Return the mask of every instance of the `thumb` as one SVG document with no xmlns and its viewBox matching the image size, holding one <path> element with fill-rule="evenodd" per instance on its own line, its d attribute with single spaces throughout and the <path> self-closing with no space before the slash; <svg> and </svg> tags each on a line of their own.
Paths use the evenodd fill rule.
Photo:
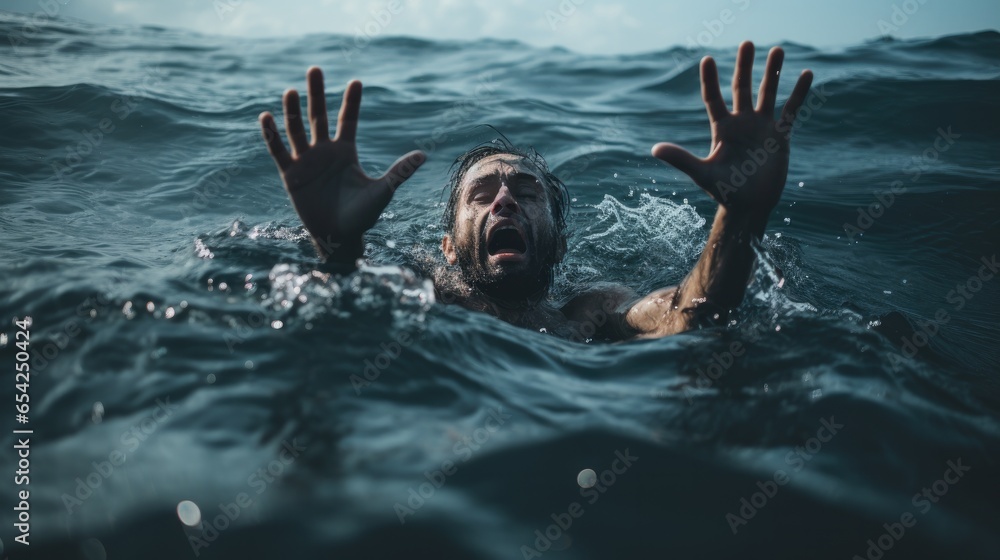
<svg viewBox="0 0 1000 560">
<path fill-rule="evenodd" d="M 681 147 L 671 143 L 658 143 L 652 147 L 651 153 L 655 157 L 666 162 L 684 173 L 690 177 L 698 184 L 704 176 L 704 171 L 705 161 Z"/>
<path fill-rule="evenodd" d="M 421 150 L 415 150 L 399 158 L 378 181 L 383 186 L 387 187 L 390 195 L 405 181 L 411 177 L 416 171 L 426 160 L 426 156 Z"/>
</svg>

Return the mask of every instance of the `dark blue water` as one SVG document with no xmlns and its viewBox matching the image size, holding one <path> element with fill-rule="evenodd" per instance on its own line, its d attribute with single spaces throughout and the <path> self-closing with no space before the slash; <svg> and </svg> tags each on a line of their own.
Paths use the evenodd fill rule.
<svg viewBox="0 0 1000 560">
<path fill-rule="evenodd" d="M 30 316 L 30 421 L 15 424 L 13 372 L 3 382 L 2 547 L 10 557 L 61 558 L 548 558 L 994 558 L 1000 549 L 998 279 L 987 265 L 997 253 L 1000 164 L 1000 34 L 992 32 L 924 40 L 874 42 L 834 51 L 786 43 L 785 73 L 816 72 L 811 114 L 800 116 L 786 192 L 769 225 L 754 282 L 733 324 L 658 340 L 610 345 L 563 340 L 438 302 L 415 265 L 439 257 L 443 185 L 452 159 L 499 129 L 516 143 L 536 147 L 571 187 L 571 248 L 552 299 L 559 301 L 596 282 L 616 282 L 643 292 L 680 281 L 700 253 L 715 206 L 686 177 L 648 156 L 652 143 L 671 140 L 704 154 L 710 133 L 699 95 L 698 53 L 676 48 L 648 54 L 598 57 L 490 40 L 464 44 L 384 37 L 351 54 L 352 38 L 225 39 L 151 27 L 123 28 L 52 19 L 15 46 L 0 40 L 0 306 L 3 371 L 14 371 L 18 317 Z M 266 109 L 280 116 L 279 96 L 314 63 L 326 69 L 331 107 L 351 77 L 365 82 L 359 141 L 362 164 L 372 175 L 415 146 L 429 152 L 429 162 L 402 188 L 367 239 L 371 265 L 346 278 L 321 270 L 258 135 L 256 116 Z M 30 549 L 14 541 L 14 428 L 31 428 Z M 26 19 L 0 13 L 0 37 L 21 32 Z M 724 76 L 732 72 L 733 50 L 712 51 Z M 583 490 L 576 477 L 594 469 L 598 486 Z"/>
</svg>

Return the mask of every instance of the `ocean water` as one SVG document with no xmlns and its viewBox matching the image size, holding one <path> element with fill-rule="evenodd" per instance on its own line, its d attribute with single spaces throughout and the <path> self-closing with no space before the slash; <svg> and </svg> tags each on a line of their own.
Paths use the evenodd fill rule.
<svg viewBox="0 0 1000 560">
<path fill-rule="evenodd" d="M 22 41 L 0 41 L 0 360 L 11 373 L 19 350 L 16 319 L 30 316 L 30 414 L 25 425 L 4 408 L 1 554 L 16 558 L 373 558 L 995 558 L 1000 546 L 1000 408 L 997 252 L 1000 164 L 1000 34 L 994 31 L 921 40 L 884 40 L 833 50 L 786 43 L 785 73 L 816 72 L 814 91 L 793 140 L 789 185 L 770 221 L 748 297 L 730 325 L 649 341 L 610 344 L 525 330 L 438 301 L 416 265 L 438 257 L 445 178 L 455 156 L 501 131 L 517 144 L 536 147 L 571 188 L 570 253 L 557 275 L 556 302 L 595 282 L 615 282 L 643 291 L 680 281 L 699 255 L 715 205 L 685 177 L 647 155 L 653 142 L 674 141 L 704 155 L 710 132 L 699 94 L 698 58 L 715 55 L 726 84 L 735 50 L 670 48 L 642 55 L 594 56 L 503 41 L 437 42 L 389 37 L 357 49 L 352 37 L 317 35 L 286 39 L 230 39 L 152 27 L 108 27 L 55 18 L 24 36 L 25 17 L 0 12 L 0 37 L 21 33 Z M 259 137 L 255 116 L 267 109 L 280 116 L 279 94 L 287 87 L 304 88 L 304 70 L 313 63 L 324 68 L 332 108 L 351 77 L 366 83 L 358 138 L 362 165 L 373 174 L 416 146 L 430 154 L 427 164 L 402 187 L 367 240 L 370 265 L 345 278 L 321 269 Z M 14 429 L 30 429 L 30 549 L 15 541 L 16 465 Z M 5 404 L 17 393 L 12 372 L 0 388 Z M 758 70 L 768 45 L 758 45 Z"/>
</svg>

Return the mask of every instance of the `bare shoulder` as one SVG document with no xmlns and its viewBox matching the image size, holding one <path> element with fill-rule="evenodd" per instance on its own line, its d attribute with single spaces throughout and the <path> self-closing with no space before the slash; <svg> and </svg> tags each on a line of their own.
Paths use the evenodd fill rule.
<svg viewBox="0 0 1000 560">
<path fill-rule="evenodd" d="M 593 332 L 596 337 L 612 340 L 622 340 L 631 336 L 624 321 L 624 316 L 632 304 L 638 297 L 634 291 L 624 286 L 608 283 L 593 286 L 570 298 L 560 309 L 566 318 Z"/>
</svg>

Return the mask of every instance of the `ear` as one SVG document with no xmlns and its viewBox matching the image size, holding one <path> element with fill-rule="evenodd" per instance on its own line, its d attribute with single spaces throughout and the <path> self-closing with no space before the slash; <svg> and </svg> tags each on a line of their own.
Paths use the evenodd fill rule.
<svg viewBox="0 0 1000 560">
<path fill-rule="evenodd" d="M 457 256 L 456 251 L 451 239 L 450 234 L 445 234 L 441 243 L 441 249 L 449 265 L 455 265 L 457 261 Z"/>
</svg>

